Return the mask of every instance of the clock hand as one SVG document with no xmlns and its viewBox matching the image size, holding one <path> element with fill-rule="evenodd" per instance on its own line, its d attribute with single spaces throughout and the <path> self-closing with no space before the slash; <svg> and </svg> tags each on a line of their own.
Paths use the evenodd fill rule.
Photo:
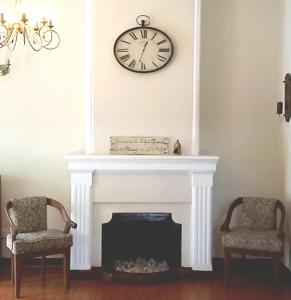
<svg viewBox="0 0 291 300">
<path fill-rule="evenodd" d="M 144 52 L 148 43 L 148 41 L 147 41 L 144 46 L 143 50 L 140 57 L 139 62 L 140 62 Z"/>
</svg>

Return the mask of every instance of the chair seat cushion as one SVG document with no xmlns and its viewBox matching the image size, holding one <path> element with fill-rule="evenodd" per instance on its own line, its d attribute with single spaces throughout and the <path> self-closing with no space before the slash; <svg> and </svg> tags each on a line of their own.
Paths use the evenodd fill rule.
<svg viewBox="0 0 291 300">
<path fill-rule="evenodd" d="M 222 232 L 222 246 L 229 248 L 235 248 L 252 250 L 256 250 L 274 252 L 281 252 L 283 248 L 283 240 L 278 237 L 278 231 L 274 230 L 262 231 L 253 230 L 245 228 L 241 228 L 237 227 L 238 228 L 234 228 L 229 232 Z"/>
<path fill-rule="evenodd" d="M 11 250 L 13 254 L 21 254 L 35 252 L 44 251 L 54 249 L 59 249 L 71 247 L 73 243 L 71 234 L 66 234 L 59 230 L 53 229 L 41 231 L 36 232 L 22 233 L 17 234 L 16 239 L 12 245 L 12 238 L 11 234 L 7 234 L 7 247 Z"/>
</svg>

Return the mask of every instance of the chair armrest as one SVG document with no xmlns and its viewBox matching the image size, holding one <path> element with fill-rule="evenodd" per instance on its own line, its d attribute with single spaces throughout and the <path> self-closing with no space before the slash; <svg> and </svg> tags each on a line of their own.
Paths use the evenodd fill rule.
<svg viewBox="0 0 291 300">
<path fill-rule="evenodd" d="M 10 225 L 10 230 L 12 237 L 12 243 L 16 238 L 17 233 L 18 235 L 18 229 L 17 227 L 13 222 L 10 216 L 9 211 L 12 207 L 12 203 L 10 200 L 6 205 L 5 211 Z"/>
<path fill-rule="evenodd" d="M 65 226 L 64 233 L 69 233 L 70 229 L 73 228 L 77 228 L 77 224 L 74 222 L 69 218 L 67 213 L 63 205 L 59 202 L 53 199 L 47 198 L 47 205 L 49 205 L 56 208 L 60 213 L 61 216 L 65 223 Z"/>
<path fill-rule="evenodd" d="M 276 209 L 279 209 L 281 212 L 281 218 L 278 230 L 278 237 L 283 238 L 284 236 L 284 232 L 285 216 L 285 208 L 282 202 L 278 200 L 277 201 L 275 205 Z"/>
<path fill-rule="evenodd" d="M 228 210 L 225 221 L 224 222 L 220 227 L 221 231 L 228 232 L 230 231 L 229 225 L 230 225 L 232 214 L 234 210 L 238 205 L 242 204 L 243 200 L 243 198 L 241 197 L 239 198 L 238 198 L 232 202 Z"/>
</svg>

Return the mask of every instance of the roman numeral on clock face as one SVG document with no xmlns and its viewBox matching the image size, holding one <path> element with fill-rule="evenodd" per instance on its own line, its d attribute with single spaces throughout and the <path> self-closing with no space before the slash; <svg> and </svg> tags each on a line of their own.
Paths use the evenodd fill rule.
<svg viewBox="0 0 291 300">
<path fill-rule="evenodd" d="M 140 31 L 142 39 L 143 38 L 147 38 L 147 29 L 142 29 Z"/>
<path fill-rule="evenodd" d="M 171 50 L 168 48 L 161 48 L 157 51 L 162 52 L 168 52 Z"/>
<path fill-rule="evenodd" d="M 128 49 L 124 48 L 122 49 L 117 49 L 117 52 L 121 53 L 124 52 L 128 52 Z"/>
<path fill-rule="evenodd" d="M 166 61 L 166 57 L 164 57 L 160 55 L 158 55 L 158 60 L 163 61 L 163 62 Z"/>
<path fill-rule="evenodd" d="M 154 62 L 152 60 L 152 64 L 157 68 L 158 68 L 158 65 Z"/>
<path fill-rule="evenodd" d="M 164 40 L 161 41 L 156 44 L 159 45 L 160 45 L 166 42 L 165 38 Z"/>
<path fill-rule="evenodd" d="M 129 35 L 135 40 L 137 40 L 137 37 L 135 33 L 133 32 L 129 32 Z"/>
<path fill-rule="evenodd" d="M 122 42 L 127 44 L 131 44 L 131 43 L 124 40 L 119 40 Z"/>
<path fill-rule="evenodd" d="M 121 56 L 120 59 L 122 62 L 126 62 L 130 57 L 130 55 L 128 54 Z"/>
<path fill-rule="evenodd" d="M 141 70 L 144 71 L 146 70 L 146 66 L 145 63 L 141 62 Z"/>
<path fill-rule="evenodd" d="M 133 69 L 134 68 L 136 64 L 136 60 L 132 60 L 128 66 Z"/>
</svg>

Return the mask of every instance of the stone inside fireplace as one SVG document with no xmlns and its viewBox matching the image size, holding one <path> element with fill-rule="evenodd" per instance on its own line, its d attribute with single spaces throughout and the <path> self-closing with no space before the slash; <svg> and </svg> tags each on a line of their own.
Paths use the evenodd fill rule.
<svg viewBox="0 0 291 300">
<path fill-rule="evenodd" d="M 157 273 L 176 269 L 181 266 L 181 238 L 182 226 L 173 221 L 171 213 L 113 213 L 110 222 L 102 224 L 102 267 L 104 271 L 109 272 L 115 271 L 133 273 Z"/>
</svg>

